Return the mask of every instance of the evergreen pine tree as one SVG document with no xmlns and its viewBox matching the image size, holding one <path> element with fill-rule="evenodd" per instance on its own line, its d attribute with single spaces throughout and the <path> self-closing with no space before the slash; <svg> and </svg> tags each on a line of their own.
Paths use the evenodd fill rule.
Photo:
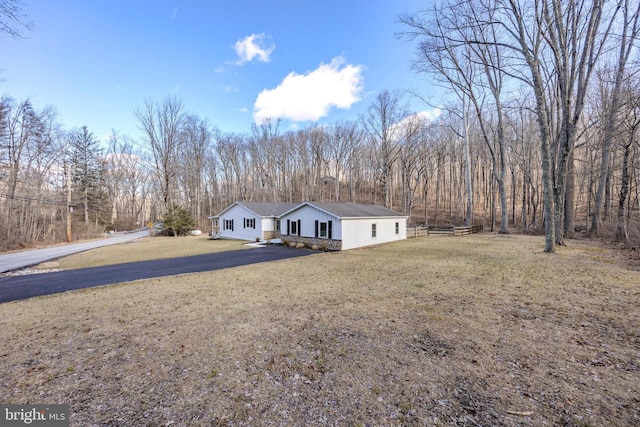
<svg viewBox="0 0 640 427">
<path fill-rule="evenodd" d="M 100 180 L 101 176 L 101 164 L 100 159 L 102 155 L 102 149 L 98 140 L 93 133 L 88 131 L 87 127 L 84 126 L 71 132 L 69 138 L 71 161 L 73 168 L 72 175 L 75 197 L 81 199 L 81 204 L 85 226 L 85 234 L 88 234 L 90 219 L 90 212 L 95 213 L 96 222 L 99 222 L 99 212 L 103 210 L 101 204 L 104 198 Z"/>
<path fill-rule="evenodd" d="M 163 221 L 163 232 L 168 235 L 179 236 L 187 235 L 189 231 L 193 230 L 196 226 L 195 221 L 187 210 L 176 205 L 172 205 L 172 207 L 165 213 Z"/>
</svg>

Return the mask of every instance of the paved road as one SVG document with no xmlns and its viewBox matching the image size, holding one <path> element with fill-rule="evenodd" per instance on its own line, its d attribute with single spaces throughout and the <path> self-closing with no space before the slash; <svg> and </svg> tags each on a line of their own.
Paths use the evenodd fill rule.
<svg viewBox="0 0 640 427">
<path fill-rule="evenodd" d="M 296 249 L 279 246 L 269 246 L 252 249 L 208 254 L 185 257 L 128 263 L 115 265 L 21 276 L 0 277 L 0 303 L 73 290 L 150 278 L 188 273 L 209 271 L 238 266 L 304 256 L 312 254 L 312 251 Z"/>
<path fill-rule="evenodd" d="M 0 273 L 19 269 L 39 264 L 39 263 L 96 248 L 125 242 L 149 236 L 149 231 L 146 229 L 141 231 L 111 235 L 103 239 L 80 243 L 70 244 L 40 249 L 34 250 L 22 251 L 8 254 L 0 255 Z"/>
</svg>

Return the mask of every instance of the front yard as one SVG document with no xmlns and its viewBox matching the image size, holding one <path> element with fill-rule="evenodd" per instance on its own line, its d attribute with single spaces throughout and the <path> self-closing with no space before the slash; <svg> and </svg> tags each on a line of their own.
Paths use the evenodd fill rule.
<svg viewBox="0 0 640 427">
<path fill-rule="evenodd" d="M 71 405 L 71 426 L 350 425 L 446 425 L 475 426 L 604 425 L 631 426 L 640 424 L 640 273 L 609 250 L 573 240 L 552 255 L 543 253 L 541 237 L 497 236 L 489 233 L 463 237 L 430 237 L 337 253 L 320 253 L 302 258 L 218 271 L 115 285 L 0 305 L 0 403 L 65 403 Z M 120 253 L 136 245 L 119 245 Z"/>
</svg>

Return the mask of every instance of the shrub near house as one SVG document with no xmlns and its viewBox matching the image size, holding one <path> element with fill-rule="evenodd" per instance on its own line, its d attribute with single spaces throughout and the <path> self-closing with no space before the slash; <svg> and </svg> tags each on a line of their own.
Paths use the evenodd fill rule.
<svg viewBox="0 0 640 427">
<path fill-rule="evenodd" d="M 162 224 L 163 234 L 173 236 L 181 236 L 188 235 L 190 231 L 196 228 L 195 220 L 191 216 L 187 210 L 174 204 L 164 216 L 163 222 Z"/>
</svg>

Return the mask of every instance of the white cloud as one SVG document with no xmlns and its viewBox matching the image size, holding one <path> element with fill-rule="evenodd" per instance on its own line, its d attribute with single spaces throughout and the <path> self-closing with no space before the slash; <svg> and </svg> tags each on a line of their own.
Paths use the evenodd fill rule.
<svg viewBox="0 0 640 427">
<path fill-rule="evenodd" d="M 437 108 L 435 108 L 431 110 L 424 110 L 420 112 L 416 113 L 417 115 L 425 118 L 428 122 L 432 122 L 439 117 L 442 113 L 441 109 L 436 107 Z"/>
<path fill-rule="evenodd" d="M 391 132 L 392 138 L 398 139 L 402 139 L 404 134 L 411 129 L 416 129 L 416 126 L 423 126 L 431 123 L 441 115 L 441 110 L 437 107 L 431 110 L 424 110 L 410 115 L 406 117 L 399 122 L 391 126 Z"/>
<path fill-rule="evenodd" d="M 265 89 L 258 96 L 254 105 L 254 118 L 257 123 L 261 123 L 267 119 L 287 119 L 294 122 L 315 121 L 327 115 L 331 106 L 346 110 L 359 100 L 363 85 L 362 73 L 363 67 L 359 65 L 345 64 L 345 59 L 341 56 L 333 59 L 330 64 L 322 64 L 316 69 L 303 75 L 292 72 L 274 89 Z"/>
<path fill-rule="evenodd" d="M 239 58 L 236 62 L 238 66 L 256 59 L 263 62 L 269 62 L 271 53 L 275 50 L 275 44 L 266 45 L 266 40 L 268 37 L 263 33 L 259 34 L 253 34 L 237 41 L 234 46 L 234 48 Z"/>
</svg>

